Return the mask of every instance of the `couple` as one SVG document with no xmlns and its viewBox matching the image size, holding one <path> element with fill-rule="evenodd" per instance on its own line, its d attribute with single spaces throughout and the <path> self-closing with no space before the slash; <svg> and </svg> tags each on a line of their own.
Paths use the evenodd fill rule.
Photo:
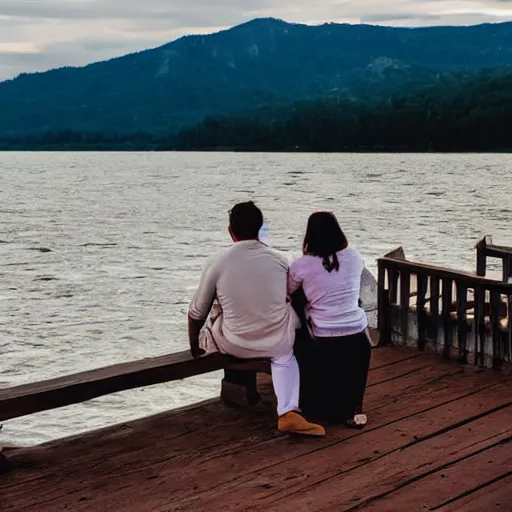
<svg viewBox="0 0 512 512">
<path fill-rule="evenodd" d="M 229 229 L 234 245 L 209 260 L 202 274 L 199 286 L 189 307 L 189 339 L 193 357 L 218 352 L 245 359 L 270 357 L 273 386 L 277 397 L 278 431 L 315 436 L 326 435 L 323 426 L 308 421 L 304 416 L 333 423 L 344 423 L 359 429 L 366 424 L 366 416 L 361 412 L 370 360 L 371 345 L 367 336 L 367 316 L 359 306 L 360 282 L 364 264 L 359 253 L 350 247 L 334 215 L 328 212 L 316 212 L 310 216 L 303 245 L 303 255 L 289 267 L 287 260 L 259 240 L 259 233 L 263 223 L 262 211 L 252 202 L 236 204 L 229 213 Z M 208 327 L 203 329 L 209 316 Z"/>
</svg>

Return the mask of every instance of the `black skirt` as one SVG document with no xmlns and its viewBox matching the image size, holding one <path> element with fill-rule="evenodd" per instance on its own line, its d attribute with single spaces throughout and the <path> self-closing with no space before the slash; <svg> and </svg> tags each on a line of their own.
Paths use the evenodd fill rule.
<svg viewBox="0 0 512 512">
<path fill-rule="evenodd" d="M 295 352 L 299 365 L 301 378 L 300 399 L 300 406 L 304 414 L 312 419 L 323 420 L 334 424 L 343 423 L 352 418 L 356 414 L 363 412 L 363 403 L 366 387 L 371 355 L 371 344 L 365 331 L 348 336 L 312 339 L 307 328 L 302 327 L 297 333 Z"/>
</svg>

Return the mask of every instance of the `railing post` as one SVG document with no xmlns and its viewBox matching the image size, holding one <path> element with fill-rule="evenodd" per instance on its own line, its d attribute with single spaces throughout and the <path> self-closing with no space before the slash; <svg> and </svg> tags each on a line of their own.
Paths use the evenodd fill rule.
<svg viewBox="0 0 512 512">
<path fill-rule="evenodd" d="M 485 277 L 486 273 L 486 262 L 487 258 L 486 253 L 486 246 L 487 244 L 485 236 L 482 240 L 477 243 L 475 247 L 476 249 L 476 275 L 480 276 Z"/>
<path fill-rule="evenodd" d="M 8 459 L 2 452 L 2 448 L 0 446 L 0 475 L 4 474 L 6 473 L 12 469 L 12 465 L 10 461 Z"/>
<path fill-rule="evenodd" d="M 507 295 L 507 312 L 508 332 L 508 362 L 512 364 L 512 294 Z"/>
<path fill-rule="evenodd" d="M 508 255 L 510 256 L 504 256 L 502 259 L 502 266 L 503 282 L 507 283 L 510 281 L 508 280 L 512 278 L 512 256 Z"/>
<path fill-rule="evenodd" d="M 443 322 L 444 344 L 443 356 L 446 358 L 450 358 L 450 352 L 452 344 L 452 327 L 451 316 L 450 316 L 453 299 L 452 300 L 453 292 L 453 283 L 451 279 L 445 278 L 442 282 L 442 312 Z"/>
<path fill-rule="evenodd" d="M 500 293 L 493 290 L 490 291 L 490 315 L 491 331 L 493 351 L 493 367 L 498 367 L 503 355 L 501 339 L 500 324 L 499 313 L 500 315 L 501 297 Z"/>
<path fill-rule="evenodd" d="M 410 306 L 410 288 L 411 274 L 408 269 L 402 268 L 400 271 L 400 326 L 402 341 L 404 345 L 407 345 L 408 339 L 409 316 Z"/>
<path fill-rule="evenodd" d="M 437 347 L 438 340 L 439 318 L 439 310 L 440 288 L 440 281 L 438 277 L 431 276 L 430 279 L 430 306 L 431 320 L 430 324 L 431 328 L 430 330 L 429 337 L 434 343 Z"/>
<path fill-rule="evenodd" d="M 248 371 L 229 369 L 225 369 L 221 389 L 221 399 L 226 402 L 243 407 L 251 407 L 257 404 L 261 401 L 261 397 L 257 389 L 257 373 L 252 371 Z"/>
<path fill-rule="evenodd" d="M 396 269 L 387 269 L 388 279 L 388 290 L 389 300 L 390 304 L 394 304 L 394 305 L 398 304 L 398 287 L 399 273 Z"/>
<path fill-rule="evenodd" d="M 383 261 L 379 260 L 378 263 L 378 328 L 380 337 L 379 346 L 390 344 L 391 341 L 390 336 L 390 313 L 389 308 L 390 304 L 389 295 L 389 291 L 385 289 L 386 267 Z"/>
<path fill-rule="evenodd" d="M 474 317 L 474 330 L 473 328 L 475 343 L 475 360 L 474 364 L 483 367 L 485 364 L 485 313 L 484 309 L 485 305 L 485 288 L 479 286 L 475 286 L 474 291 L 475 298 Z"/>
<path fill-rule="evenodd" d="M 418 346 L 421 351 L 425 350 L 426 342 L 426 310 L 425 312 L 426 295 L 428 280 L 427 276 L 421 273 L 417 273 L 417 300 L 416 304 L 417 310 L 417 319 L 418 341 Z"/>
<path fill-rule="evenodd" d="M 467 295 L 468 289 L 467 285 L 462 284 L 458 281 L 456 282 L 457 298 L 457 333 L 459 349 L 459 361 L 463 363 L 467 363 L 467 333 L 468 329 L 467 322 Z"/>
</svg>

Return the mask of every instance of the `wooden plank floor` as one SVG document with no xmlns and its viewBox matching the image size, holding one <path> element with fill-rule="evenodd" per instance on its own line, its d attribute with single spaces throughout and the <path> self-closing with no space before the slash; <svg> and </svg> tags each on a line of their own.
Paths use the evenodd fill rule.
<svg viewBox="0 0 512 512">
<path fill-rule="evenodd" d="M 273 399 L 268 380 L 261 379 L 266 403 L 254 411 L 235 409 L 215 400 L 195 406 L 37 447 L 15 450 L 8 453 L 14 468 L 0 479 L 0 507 L 2 511 L 198 511 L 342 511 L 409 512 L 430 510 L 475 512 L 512 511 L 512 377 L 443 362 L 437 357 L 401 347 L 374 349 L 366 403 L 369 423 L 364 431 L 355 431 L 342 427 L 331 427 L 323 440 L 279 435 L 275 430 Z"/>
</svg>

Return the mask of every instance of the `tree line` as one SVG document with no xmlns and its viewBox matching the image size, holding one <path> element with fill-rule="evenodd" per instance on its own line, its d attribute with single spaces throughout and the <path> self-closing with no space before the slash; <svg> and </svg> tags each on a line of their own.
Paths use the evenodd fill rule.
<svg viewBox="0 0 512 512">
<path fill-rule="evenodd" d="M 501 72 L 450 87 L 433 87 L 409 96 L 398 96 L 378 101 L 352 101 L 345 98 L 333 97 L 301 102 L 279 107 L 267 107 L 237 115 L 209 116 L 199 123 L 166 133 L 149 133 L 140 131 L 122 134 L 117 132 L 93 133 L 76 132 L 71 129 L 37 135 L 0 140 L 0 149 L 31 149 L 158 150 L 201 150 L 294 151 L 363 151 L 367 150 L 426 151 L 487 151 L 512 149 L 512 72 Z"/>
</svg>

